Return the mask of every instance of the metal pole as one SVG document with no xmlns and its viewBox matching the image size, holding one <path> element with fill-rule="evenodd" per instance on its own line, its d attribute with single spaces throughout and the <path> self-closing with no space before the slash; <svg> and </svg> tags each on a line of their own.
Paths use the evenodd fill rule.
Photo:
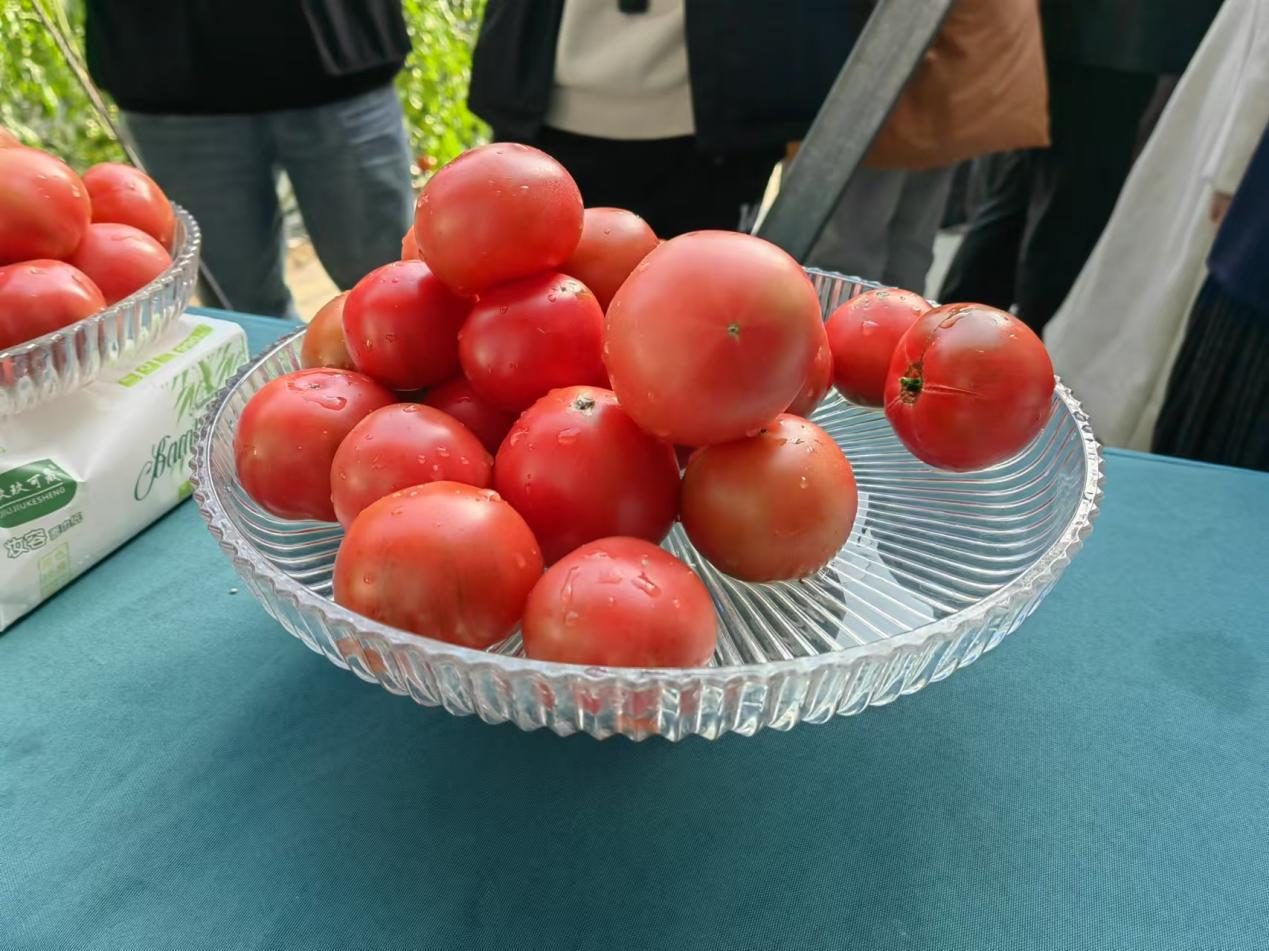
<svg viewBox="0 0 1269 951">
<path fill-rule="evenodd" d="M 780 246 L 799 261 L 805 260 L 850 180 L 888 116 L 902 90 L 934 38 L 954 0 L 882 0 L 867 20 L 861 35 L 836 80 L 784 178 L 779 192 L 757 232 L 760 236 Z"/>
</svg>

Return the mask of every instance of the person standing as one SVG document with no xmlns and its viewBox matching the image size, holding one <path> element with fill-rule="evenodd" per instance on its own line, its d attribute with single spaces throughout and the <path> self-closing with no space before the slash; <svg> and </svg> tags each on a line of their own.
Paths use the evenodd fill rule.
<svg viewBox="0 0 1269 951">
<path fill-rule="evenodd" d="M 492 125 L 496 139 L 524 142 L 553 154 L 575 177 L 587 205 L 627 207 L 644 217 L 661 237 L 704 228 L 737 229 L 757 206 L 776 162 L 782 158 L 787 143 L 802 137 L 817 112 L 857 36 L 848 1 L 830 0 L 489 0 L 473 56 L 469 108 Z"/>
<path fill-rule="evenodd" d="M 1148 450 L 1169 372 L 1183 334 L 1186 316 L 1204 280 L 1204 264 L 1220 217 L 1243 176 L 1260 135 L 1269 119 L 1269 0 L 1227 0 L 1179 84 L 1129 178 L 1099 243 L 1044 337 L 1056 369 L 1081 400 L 1100 439 L 1109 445 Z"/>
<path fill-rule="evenodd" d="M 958 0 L 893 108 L 863 164 L 855 172 L 809 256 L 810 265 L 855 275 L 923 293 L 937 235 L 958 163 L 975 156 L 1007 150 L 1039 147 L 1048 144 L 1045 72 L 1037 0 Z"/>
<path fill-rule="evenodd" d="M 989 163 L 992 180 L 987 197 L 971 213 L 970 222 L 938 295 L 942 300 L 977 300 L 1015 312 L 1039 333 L 1061 305 L 1104 228 L 1132 165 L 1140 121 L 1150 104 L 1161 75 L 1181 74 L 1219 8 L 1221 0 L 1040 0 L 1048 72 L 1051 145 L 1048 149 L 1014 152 Z"/>
<path fill-rule="evenodd" d="M 1269 218 L 1269 124 L 1239 186 L 1230 201 L 1208 259 L 1208 276 L 1192 310 L 1166 389 L 1153 436 L 1152 452 L 1269 471 Z"/>
<path fill-rule="evenodd" d="M 173 200 L 190 210 L 203 232 L 202 256 L 231 308 L 265 315 L 295 316 L 294 302 L 284 280 L 284 234 L 276 185 L 285 170 L 319 259 L 336 284 L 346 290 L 370 270 L 399 256 L 400 242 L 412 219 L 411 154 L 393 81 L 411 47 L 398 0 L 280 0 L 264 9 L 255 0 L 86 0 L 87 65 L 95 82 L 114 97 L 146 169 Z"/>
</svg>

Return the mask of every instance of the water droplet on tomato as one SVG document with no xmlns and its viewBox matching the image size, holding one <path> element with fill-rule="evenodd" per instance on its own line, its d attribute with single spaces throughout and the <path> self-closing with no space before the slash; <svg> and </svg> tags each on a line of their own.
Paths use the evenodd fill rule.
<svg viewBox="0 0 1269 951">
<path fill-rule="evenodd" d="M 435 451 L 437 455 L 444 459 L 450 457 L 450 450 L 446 447 L 442 446 L 438 446 Z"/>
<path fill-rule="evenodd" d="M 799 479 L 799 487 L 803 489 L 808 488 L 809 484 L 808 478 L 805 476 L 801 476 Z"/>
<path fill-rule="evenodd" d="M 569 611 L 564 614 L 564 626 L 575 626 L 581 616 L 575 611 Z"/>
<path fill-rule="evenodd" d="M 879 324 L 875 321 L 866 319 L 860 323 L 860 331 L 862 336 L 870 336 L 874 334 L 878 328 Z"/>
<path fill-rule="evenodd" d="M 408 404 L 403 408 L 403 412 L 408 413 L 417 413 L 418 407 L 414 404 Z"/>
<path fill-rule="evenodd" d="M 527 437 L 527 430 L 518 430 L 513 432 L 509 438 L 509 445 L 514 447 L 520 444 Z"/>
<path fill-rule="evenodd" d="M 640 574 L 631 579 L 631 584 L 646 595 L 650 597 L 659 597 L 661 590 L 644 572 L 640 572 Z"/>
<path fill-rule="evenodd" d="M 577 438 L 580 434 L 580 430 L 576 428 L 569 428 L 559 431 L 557 438 L 558 444 L 565 446 L 570 445 L 575 442 Z"/>
</svg>

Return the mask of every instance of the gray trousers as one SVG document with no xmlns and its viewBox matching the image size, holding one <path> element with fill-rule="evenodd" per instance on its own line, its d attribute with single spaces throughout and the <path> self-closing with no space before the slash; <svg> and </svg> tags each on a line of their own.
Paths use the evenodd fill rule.
<svg viewBox="0 0 1269 951">
<path fill-rule="evenodd" d="M 125 121 L 150 172 L 171 199 L 187 208 L 199 222 L 203 235 L 202 257 L 234 310 L 273 316 L 298 316 L 284 278 L 285 251 L 282 214 L 277 197 L 278 172 L 285 170 L 293 187 L 302 218 L 324 268 L 341 289 L 348 289 L 370 270 L 399 258 L 401 238 L 412 222 L 414 202 L 410 171 L 411 158 L 400 103 L 392 84 L 318 107 L 240 115 L 157 115 L 125 113 Z"/>
<path fill-rule="evenodd" d="M 809 265 L 924 293 L 926 276 L 933 259 L 933 247 L 953 180 L 955 166 L 919 172 L 858 168 L 808 258 Z"/>
</svg>

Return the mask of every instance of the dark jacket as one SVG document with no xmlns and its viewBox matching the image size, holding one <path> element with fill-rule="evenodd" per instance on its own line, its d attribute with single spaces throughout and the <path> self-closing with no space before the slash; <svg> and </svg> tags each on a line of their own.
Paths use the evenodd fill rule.
<svg viewBox="0 0 1269 951">
<path fill-rule="evenodd" d="M 1219 9 L 1223 0 L 1040 0 L 1047 56 L 1067 63 L 1155 75 L 1179 74 L 1183 72 Z"/>
<path fill-rule="evenodd" d="M 1227 294 L 1269 320 L 1269 128 L 1267 128 L 1225 215 L 1209 256 L 1208 265 L 1211 277 Z"/>
<path fill-rule="evenodd" d="M 89 70 L 95 82 L 110 93 L 122 109 L 156 114 L 234 114 L 314 106 L 352 96 L 390 81 L 399 70 L 411 46 L 398 0 L 86 0 L 86 44 Z"/>
<path fill-rule="evenodd" d="M 685 14 L 689 69 L 698 146 L 708 152 L 731 152 L 782 145 L 803 137 L 852 47 L 859 30 L 851 13 L 856 0 L 686 0 Z M 504 138 L 533 139 L 548 108 L 554 74 L 554 61 L 563 0 L 489 0 L 474 55 L 468 105 Z"/>
</svg>

